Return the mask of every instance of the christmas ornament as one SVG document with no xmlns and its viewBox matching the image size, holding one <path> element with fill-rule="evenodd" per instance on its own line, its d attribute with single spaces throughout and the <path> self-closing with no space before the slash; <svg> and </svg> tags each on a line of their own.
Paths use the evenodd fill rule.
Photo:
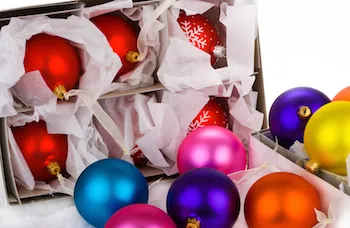
<svg viewBox="0 0 350 228">
<path fill-rule="evenodd" d="M 319 193 L 312 185 L 303 178 L 295 174 L 284 172 L 279 172 L 275 173 L 269 174 L 256 181 L 248 192 L 245 201 L 245 205 L 244 212 L 247 224 L 249 228 L 297 228 L 295 227 L 311 228 L 317 224 L 316 215 L 314 208 L 320 210 L 321 205 Z"/>
<path fill-rule="evenodd" d="M 225 48 L 220 45 L 218 32 L 217 31 L 210 21 L 200 14 L 192 15 L 187 16 L 185 12 L 181 11 L 178 19 L 177 20 L 181 28 L 191 43 L 198 48 L 208 53 L 211 57 L 211 63 L 213 64 L 216 62 L 217 58 L 224 57 Z"/>
<path fill-rule="evenodd" d="M 25 73 L 39 70 L 48 87 L 50 88 L 59 99 L 63 99 L 66 92 L 74 88 L 78 83 L 81 72 L 81 61 L 77 51 L 68 40 L 59 37 L 43 33 L 32 36 L 26 43 L 26 50 L 24 60 Z"/>
<path fill-rule="evenodd" d="M 183 141 L 180 146 L 177 157 L 177 163 L 180 174 L 184 173 L 191 169 L 205 167 L 215 169 L 227 174 L 241 170 L 244 170 L 246 166 L 246 152 L 243 144 L 237 136 L 232 132 L 225 128 L 217 126 L 205 126 L 207 127 L 200 128 L 188 135 Z"/>
<path fill-rule="evenodd" d="M 133 160 L 136 167 L 141 168 L 145 167 L 147 166 L 148 160 L 143 153 L 138 147 L 139 146 L 135 146 L 131 152 L 131 156 Z"/>
<path fill-rule="evenodd" d="M 116 212 L 107 222 L 105 228 L 176 228 L 175 224 L 169 216 L 165 212 L 158 208 L 150 205 L 144 204 L 134 204 L 125 207 Z"/>
<path fill-rule="evenodd" d="M 137 45 L 137 35 L 131 26 L 131 25 L 122 19 L 114 15 L 105 14 L 105 15 L 98 16 L 91 19 L 91 20 L 101 31 L 106 37 L 109 43 L 113 50 L 120 58 L 123 66 L 118 72 L 115 80 L 120 76 L 125 74 L 131 71 L 135 68 L 138 61 L 138 57 L 139 55 Z"/>
<path fill-rule="evenodd" d="M 17 144 L 23 155 L 36 181 L 43 181 L 47 182 L 56 178 L 57 175 L 63 170 L 65 170 L 66 165 L 65 165 L 67 157 L 68 149 L 67 135 L 55 134 L 49 134 L 47 131 L 46 124 L 43 120 L 38 122 L 32 122 L 20 127 L 13 127 L 12 132 Z"/>
<path fill-rule="evenodd" d="M 200 112 L 190 124 L 188 130 L 189 134 L 190 133 L 194 131 L 198 128 L 211 125 L 215 125 L 220 126 L 226 128 L 228 128 L 228 123 L 229 123 L 227 114 L 218 102 L 217 102 L 212 97 L 209 101 L 203 108 Z"/>
<path fill-rule="evenodd" d="M 130 204 L 143 203 L 148 203 L 148 188 L 147 181 L 139 170 L 131 164 L 125 161 L 118 159 L 105 159 L 96 162 L 87 167 L 79 177 L 76 183 L 74 194 L 74 200 L 78 211 L 83 218 L 90 224 L 98 228 L 103 228 L 105 224 L 112 215 L 120 209 Z"/>
<path fill-rule="evenodd" d="M 269 115 L 269 124 L 271 133 L 273 137 L 277 137 L 279 144 L 286 148 L 288 148 L 293 145 L 295 141 L 303 142 L 303 137 L 304 131 L 306 124 L 313 113 L 325 104 L 330 102 L 330 100 L 326 95 L 319 91 L 315 89 L 306 87 L 298 87 L 286 91 L 283 93 L 276 99 L 271 107 Z"/>
<path fill-rule="evenodd" d="M 304 142 L 305 150 L 310 159 L 306 165 L 307 169 L 312 172 L 316 172 L 321 168 L 333 173 L 346 176 L 347 175 L 346 164 L 346 159 L 350 151 L 350 117 L 350 102 L 346 101 L 334 101 L 323 106 L 312 116 L 306 126 L 304 136 Z"/>
<path fill-rule="evenodd" d="M 347 87 L 345 88 L 338 93 L 333 99 L 332 101 L 341 101 L 339 100 L 346 101 L 350 101 L 350 87 Z"/>
<path fill-rule="evenodd" d="M 210 168 L 198 168 L 185 173 L 175 180 L 168 193 L 167 200 L 167 211 L 178 227 L 195 228 L 212 228 L 216 227 L 225 228 L 231 228 L 237 219 L 240 211 L 240 199 L 238 191 L 235 185 L 225 174 Z"/>
</svg>

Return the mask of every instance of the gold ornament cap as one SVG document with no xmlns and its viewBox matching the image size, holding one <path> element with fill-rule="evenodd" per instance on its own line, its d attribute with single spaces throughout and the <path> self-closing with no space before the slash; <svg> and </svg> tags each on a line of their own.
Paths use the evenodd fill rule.
<svg viewBox="0 0 350 228">
<path fill-rule="evenodd" d="M 200 221 L 194 218 L 189 218 L 187 222 L 186 228 L 200 228 Z"/>
<path fill-rule="evenodd" d="M 140 55 L 138 52 L 134 51 L 128 51 L 126 55 L 126 60 L 129 62 L 134 63 L 139 61 L 138 58 Z"/>
<path fill-rule="evenodd" d="M 64 98 L 64 96 L 67 92 L 66 88 L 64 87 L 66 86 L 61 85 L 57 85 L 59 86 L 55 87 L 54 91 L 53 91 L 56 96 L 60 99 L 63 100 Z"/>
<path fill-rule="evenodd" d="M 61 170 L 60 166 L 59 166 L 58 162 L 54 161 L 56 162 L 51 162 L 47 167 L 48 170 L 50 174 L 54 175 L 55 176 L 59 174 Z"/>
<path fill-rule="evenodd" d="M 298 116 L 303 119 L 307 119 L 311 116 L 312 112 L 310 108 L 307 106 L 304 106 L 300 107 L 300 108 L 298 112 Z"/>
<path fill-rule="evenodd" d="M 320 170 L 320 166 L 319 165 L 316 161 L 310 160 L 305 164 L 305 166 L 306 170 L 310 172 L 311 173 L 315 174 L 316 173 Z"/>
</svg>

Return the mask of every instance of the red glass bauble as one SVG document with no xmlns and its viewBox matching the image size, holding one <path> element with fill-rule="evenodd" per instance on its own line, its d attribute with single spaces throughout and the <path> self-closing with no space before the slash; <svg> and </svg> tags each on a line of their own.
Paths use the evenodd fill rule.
<svg viewBox="0 0 350 228">
<path fill-rule="evenodd" d="M 139 146 L 135 146 L 133 150 L 134 154 L 132 155 L 131 156 L 133 160 L 136 167 L 142 168 L 147 166 L 148 159 L 147 159 L 143 153 L 138 147 Z"/>
<path fill-rule="evenodd" d="M 55 134 L 49 134 L 47 131 L 46 124 L 43 120 L 38 122 L 32 122 L 20 127 L 16 127 L 12 128 L 13 135 L 36 181 L 49 181 L 55 179 L 55 177 L 50 171 L 48 166 L 56 162 L 59 164 L 60 169 L 64 170 L 67 157 L 68 150 L 68 146 L 67 135 Z"/>
<path fill-rule="evenodd" d="M 221 104 L 217 102 L 214 98 L 211 98 L 208 103 L 207 103 L 196 117 L 190 124 L 188 130 L 189 134 L 190 133 L 194 131 L 198 128 L 207 126 L 212 125 L 220 126 L 221 127 L 228 128 L 229 122 L 227 112 L 222 108 Z"/>
<path fill-rule="evenodd" d="M 177 20 L 180 26 L 185 33 L 191 43 L 198 48 L 206 52 L 211 55 L 211 63 L 214 64 L 217 59 L 214 52 L 215 48 L 219 46 L 219 36 L 217 31 L 210 21 L 206 18 L 200 14 L 192 15 L 187 16 L 185 12 L 181 11 L 178 19 Z"/>
<path fill-rule="evenodd" d="M 91 20 L 100 30 L 106 37 L 109 43 L 113 50 L 120 58 L 123 64 L 122 68 L 118 71 L 116 79 L 120 76 L 125 74 L 129 72 L 134 69 L 137 63 L 138 52 L 137 51 L 137 33 L 133 30 L 132 26 L 122 19 L 114 15 L 102 15 L 92 18 Z"/>
<path fill-rule="evenodd" d="M 25 71 L 28 72 L 39 70 L 48 87 L 60 98 L 63 98 L 64 93 L 74 88 L 78 83 L 81 72 L 81 62 L 80 57 L 77 51 L 70 42 L 63 38 L 42 33 L 33 36 L 27 41 L 24 62 Z"/>
<path fill-rule="evenodd" d="M 245 217 L 249 228 L 297 228 L 295 227 L 312 228 L 317 224 L 316 214 L 314 210 L 315 208 L 320 210 L 321 206 L 321 200 L 320 195 L 316 188 L 303 178 L 302 177 L 291 173 L 283 172 L 279 172 L 266 175 L 253 184 L 246 197 L 244 209 Z"/>
</svg>

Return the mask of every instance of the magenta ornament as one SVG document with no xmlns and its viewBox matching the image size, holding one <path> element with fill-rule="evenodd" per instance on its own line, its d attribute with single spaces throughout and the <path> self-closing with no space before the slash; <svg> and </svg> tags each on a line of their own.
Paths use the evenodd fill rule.
<svg viewBox="0 0 350 228">
<path fill-rule="evenodd" d="M 225 128 L 217 126 L 207 126 L 202 128 L 199 128 L 187 136 L 183 141 L 179 149 L 177 157 L 177 163 L 180 174 L 184 173 L 195 168 L 212 168 L 222 172 L 225 174 L 229 174 L 246 168 L 246 152 L 243 144 L 235 134 L 229 130 Z"/>
<path fill-rule="evenodd" d="M 108 221 L 105 226 L 105 228 L 176 228 L 175 224 L 168 214 L 156 207 L 150 205 L 144 204 L 134 204 L 125 207 L 116 212 Z"/>
</svg>

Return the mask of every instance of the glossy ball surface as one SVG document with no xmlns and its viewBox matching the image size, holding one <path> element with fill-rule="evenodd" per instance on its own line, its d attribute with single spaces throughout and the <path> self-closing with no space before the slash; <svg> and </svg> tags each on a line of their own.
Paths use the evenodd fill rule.
<svg viewBox="0 0 350 228">
<path fill-rule="evenodd" d="M 122 68 L 119 70 L 115 79 L 133 70 L 136 66 L 136 62 L 128 62 L 126 56 L 129 51 L 138 51 L 137 44 L 137 34 L 129 23 L 117 16 L 108 14 L 103 14 L 105 15 L 98 16 L 91 19 L 91 20 L 100 30 L 106 37 L 110 45 L 115 53 L 120 57 L 122 64 Z"/>
<path fill-rule="evenodd" d="M 180 174 L 182 174 L 194 168 L 204 168 L 202 167 L 212 168 L 222 172 L 225 174 L 229 174 L 246 168 L 246 151 L 244 145 L 234 133 L 225 128 L 217 126 L 208 126 L 199 128 L 187 136 L 183 141 L 180 146 L 177 157 L 177 163 Z"/>
<path fill-rule="evenodd" d="M 24 61 L 24 65 L 26 73 L 39 70 L 48 87 L 53 91 L 58 85 L 63 85 L 67 91 L 71 90 L 78 84 L 82 71 L 80 56 L 72 44 L 67 40 L 63 38 L 42 33 L 33 36 L 27 41 Z"/>
<path fill-rule="evenodd" d="M 225 228 L 232 228 L 238 217 L 240 210 L 240 197 L 237 189 L 234 183 L 224 174 L 213 169 L 205 168 L 199 168 L 187 172 L 176 179 L 169 190 L 167 198 L 167 211 L 178 227 L 185 227 L 188 225 L 188 219 L 194 219 L 200 223 L 200 228 L 212 228 L 216 227 Z M 187 226 L 191 228 L 196 226 Z"/>
<path fill-rule="evenodd" d="M 198 48 L 208 53 L 211 57 L 211 63 L 214 64 L 217 59 L 214 55 L 215 46 L 220 45 L 218 32 L 211 22 L 201 14 L 192 15 L 188 15 L 183 11 L 181 11 L 178 19 L 177 20 L 181 28 L 192 44 Z"/>
<path fill-rule="evenodd" d="M 148 188 L 147 181 L 139 170 L 131 164 L 125 161 L 118 159 L 105 159 L 96 162 L 87 167 L 79 177 L 76 183 L 74 194 L 74 200 L 78 211 L 83 218 L 90 224 L 98 228 L 103 228 L 108 219 L 116 212 L 122 208 L 131 204 L 142 203 L 148 203 Z"/>
<path fill-rule="evenodd" d="M 336 174 L 345 176 L 347 175 L 346 160 L 350 152 L 350 102 L 346 101 L 334 101 L 327 104 L 320 108 L 310 119 L 306 126 L 304 136 L 304 142 L 305 150 L 311 160 L 317 163 L 320 168 Z"/>
<path fill-rule="evenodd" d="M 175 224 L 170 217 L 170 216 L 160 209 L 156 207 L 150 205 L 144 204 L 134 204 L 125 207 L 116 212 L 107 222 L 105 228 L 177 228 Z"/>
<path fill-rule="evenodd" d="M 314 208 L 320 210 L 321 205 L 321 201 L 319 193 L 310 183 L 300 176 L 290 173 L 282 172 L 279 172 L 266 175 L 253 184 L 248 193 L 245 200 L 244 211 L 247 224 L 249 228 L 297 228 L 295 227 L 311 228 L 318 223 L 316 219 L 316 215 Z"/>
<path fill-rule="evenodd" d="M 62 173 L 65 169 L 68 151 L 68 144 L 67 135 L 59 134 L 48 134 L 46 124 L 43 120 L 38 122 L 32 122 L 20 127 L 13 127 L 12 130 L 15 140 L 25 159 L 36 181 L 43 181 L 47 182 L 56 179 L 56 177 L 48 172 L 47 166 L 52 162 L 58 162 Z"/>
<path fill-rule="evenodd" d="M 226 128 L 228 128 L 229 124 L 228 116 L 224 109 L 223 108 L 220 103 L 219 103 L 214 99 L 212 97 L 190 124 L 189 127 L 188 132 L 190 133 L 198 129 L 199 128 L 207 126 L 214 125 Z"/>
<path fill-rule="evenodd" d="M 326 104 L 330 102 L 330 99 L 323 93 L 315 89 L 307 87 L 298 87 L 286 91 L 279 96 L 274 102 L 271 107 L 269 115 L 269 125 L 272 136 L 278 138 L 278 143 L 284 147 L 288 149 L 293 145 L 296 140 L 303 143 L 303 138 L 305 127 L 310 117 L 321 107 Z M 304 118 L 299 113 L 302 107 L 307 107 L 311 114 Z"/>
</svg>

